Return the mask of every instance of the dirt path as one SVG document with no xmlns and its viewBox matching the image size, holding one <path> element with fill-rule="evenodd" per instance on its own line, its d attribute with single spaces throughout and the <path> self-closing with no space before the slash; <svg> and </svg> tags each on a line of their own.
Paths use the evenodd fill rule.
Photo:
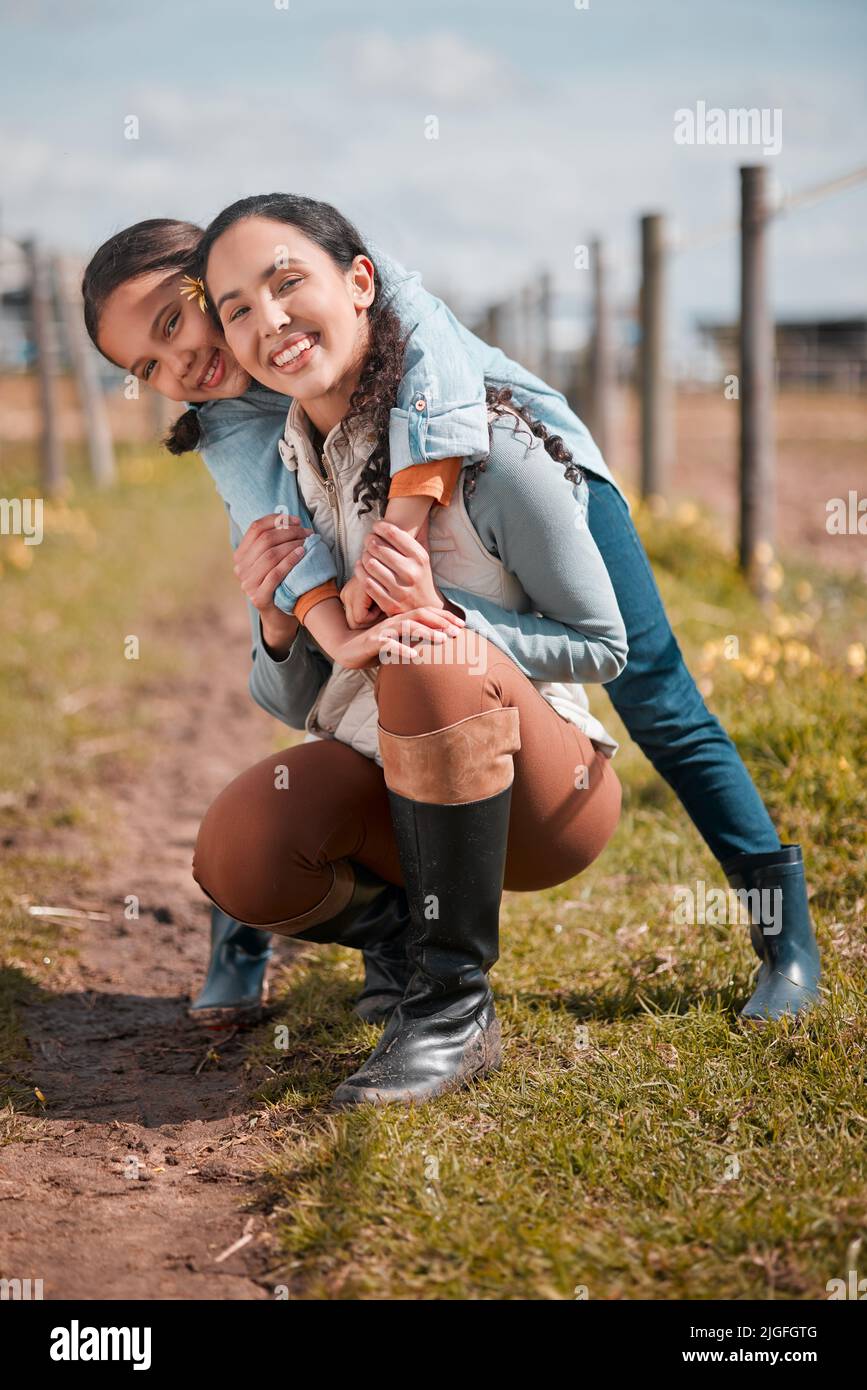
<svg viewBox="0 0 867 1390">
<path fill-rule="evenodd" d="M 88 889 L 86 905 L 111 912 L 111 921 L 74 934 L 81 956 L 64 969 L 52 1000 L 27 1009 L 24 1020 L 33 1060 L 20 1069 L 47 1098 L 46 1116 L 20 1121 L 23 1139 L 0 1148 L 0 1275 L 44 1280 L 44 1298 L 253 1299 L 274 1296 L 265 1276 L 268 1263 L 267 1220 L 243 1208 L 251 1198 L 258 1138 L 249 1093 L 256 1079 L 244 1066 L 243 1036 L 216 1045 L 220 1060 L 206 1059 L 213 1037 L 185 1018 L 185 1006 L 203 979 L 209 916 L 189 869 L 201 809 L 235 772 L 269 751 L 274 724 L 253 705 L 246 692 L 248 633 L 243 605 L 207 612 L 196 626 L 201 646 L 194 676 L 159 686 L 159 724 L 149 765 L 113 788 L 119 847 L 108 874 Z M 140 898 L 140 921 L 124 921 L 123 900 L 131 893 Z M 255 1238 L 221 1262 L 217 1257 L 246 1233 Z M 280 941 L 275 959 L 290 960 L 293 946 Z"/>
</svg>

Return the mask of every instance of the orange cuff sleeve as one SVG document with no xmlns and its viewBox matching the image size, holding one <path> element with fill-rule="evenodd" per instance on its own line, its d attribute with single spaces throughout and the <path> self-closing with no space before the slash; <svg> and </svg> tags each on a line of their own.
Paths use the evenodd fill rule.
<svg viewBox="0 0 867 1390">
<path fill-rule="evenodd" d="M 298 598 L 293 610 L 293 615 L 302 625 L 308 612 L 318 603 L 326 599 L 334 597 L 339 599 L 340 595 L 335 580 L 330 580 L 304 593 Z"/>
<path fill-rule="evenodd" d="M 441 505 L 445 506 L 449 505 L 453 491 L 461 472 L 462 459 L 454 458 L 414 465 L 403 469 L 392 477 L 389 492 L 389 499 L 416 496 L 430 496 Z"/>
</svg>

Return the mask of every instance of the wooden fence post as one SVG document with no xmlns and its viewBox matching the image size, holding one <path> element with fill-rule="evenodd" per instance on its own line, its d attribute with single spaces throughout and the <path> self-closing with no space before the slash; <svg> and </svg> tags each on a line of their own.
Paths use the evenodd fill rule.
<svg viewBox="0 0 867 1390">
<path fill-rule="evenodd" d="M 502 318 L 501 305 L 492 303 L 487 309 L 483 327 L 483 337 L 490 346 L 502 348 Z"/>
<path fill-rule="evenodd" d="M 35 240 L 29 240 L 23 244 L 29 261 L 31 312 L 40 390 L 41 424 L 41 459 L 40 486 L 45 496 L 55 496 L 62 492 L 65 478 L 64 452 L 60 434 L 57 389 L 57 349 L 50 263 Z"/>
<path fill-rule="evenodd" d="M 520 292 L 520 337 L 521 347 L 517 358 L 529 371 L 538 374 L 538 327 L 536 310 L 537 306 L 537 287 L 531 283 L 527 283 Z"/>
<path fill-rule="evenodd" d="M 552 280 L 549 272 L 543 271 L 539 278 L 538 301 L 539 350 L 538 375 L 548 383 L 553 385 L 552 328 L 553 302 Z"/>
<path fill-rule="evenodd" d="M 145 387 L 147 399 L 147 406 L 150 419 L 150 427 L 156 440 L 161 443 L 181 409 L 178 404 L 161 395 L 152 388 Z"/>
<path fill-rule="evenodd" d="M 665 360 L 665 219 L 657 213 L 641 217 L 642 278 L 640 301 L 641 336 L 640 343 L 641 485 L 641 497 L 668 495 L 668 453 L 671 447 L 670 408 Z"/>
<path fill-rule="evenodd" d="M 603 457 L 607 458 L 612 442 L 613 399 L 615 382 L 613 330 L 608 284 L 608 268 L 603 243 L 598 239 L 592 243 L 593 287 L 593 331 L 589 364 L 590 386 L 590 419 L 591 431 Z"/>
<path fill-rule="evenodd" d="M 58 267 L 59 300 L 64 323 L 66 340 L 76 376 L 79 400 L 93 479 L 98 487 L 107 487 L 115 481 L 115 463 L 111 430 L 93 349 L 84 324 L 82 299 L 80 290 L 81 268 L 69 258 L 61 258 Z"/>
<path fill-rule="evenodd" d="M 774 326 L 769 304 L 766 261 L 767 223 L 770 215 L 767 165 L 741 167 L 741 271 L 740 334 L 740 514 L 739 555 L 741 568 L 748 574 L 751 584 L 760 595 L 767 595 L 766 574 L 773 552 L 775 504 L 774 426 L 773 411 L 774 375 Z"/>
</svg>

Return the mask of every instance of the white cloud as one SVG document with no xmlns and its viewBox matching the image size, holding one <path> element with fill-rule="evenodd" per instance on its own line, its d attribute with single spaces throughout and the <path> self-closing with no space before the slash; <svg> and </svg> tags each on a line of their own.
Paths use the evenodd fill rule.
<svg viewBox="0 0 867 1390">
<path fill-rule="evenodd" d="M 329 199 L 358 221 L 364 231 L 425 272 L 427 280 L 455 287 L 476 304 L 508 296 L 543 265 L 550 265 L 563 288 L 589 294 L 588 282 L 573 270 L 573 247 L 600 231 L 619 248 L 618 295 L 632 295 L 637 271 L 636 221 L 641 211 L 668 210 L 688 234 L 736 213 L 738 149 L 680 148 L 673 141 L 673 112 L 703 94 L 652 64 L 626 81 L 588 64 L 573 72 L 519 71 L 489 41 L 479 45 L 454 32 L 424 33 L 405 38 L 359 32 L 329 41 L 313 61 L 306 53 L 268 70 L 262 81 L 237 83 L 210 70 L 178 87 L 153 81 L 100 93 L 26 135 L 4 139 L 0 167 L 8 229 L 37 229 L 50 241 L 87 249 L 127 222 L 154 215 L 188 216 L 202 222 L 238 196 L 280 188 Z M 808 76 L 771 76 L 753 99 L 737 74 L 704 94 L 706 100 L 734 106 L 770 100 L 784 110 L 783 152 L 774 166 L 781 180 L 797 187 L 860 162 L 859 95 L 850 81 L 836 80 L 834 104 L 822 99 Z M 860 227 L 856 212 L 861 191 L 817 211 L 811 224 L 815 254 L 807 272 L 824 298 L 861 309 L 866 292 L 856 273 Z M 737 244 L 725 243 L 698 259 L 677 261 L 672 282 L 678 302 L 700 310 L 733 303 Z M 786 293 L 801 293 L 807 247 L 784 225 L 775 239 L 776 284 Z M 142 131 L 139 141 L 123 140 L 122 117 L 137 113 Z M 425 140 L 424 120 L 431 113 L 440 118 L 439 140 Z"/>
<path fill-rule="evenodd" d="M 520 70 L 516 68 L 491 45 L 479 46 L 453 32 L 427 32 L 412 38 L 396 38 L 384 32 L 346 35 L 333 40 L 327 45 L 326 56 L 334 71 L 344 76 L 353 92 L 368 99 L 391 102 L 403 98 L 422 103 L 448 103 L 462 106 L 503 101 L 525 89 L 526 81 Z"/>
</svg>

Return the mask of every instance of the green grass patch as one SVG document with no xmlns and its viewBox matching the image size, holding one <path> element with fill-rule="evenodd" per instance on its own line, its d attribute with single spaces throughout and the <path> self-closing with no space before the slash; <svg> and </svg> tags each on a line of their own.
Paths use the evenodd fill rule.
<svg viewBox="0 0 867 1390">
<path fill-rule="evenodd" d="M 493 976 L 505 1041 L 505 1069 L 478 1086 L 420 1110 L 329 1114 L 324 1106 L 338 1082 L 364 1060 L 379 1034 L 348 1010 L 360 976 L 358 956 L 333 948 L 311 948 L 279 983 L 286 1047 L 275 1048 L 272 1022 L 254 1035 L 248 1064 L 257 1076 L 269 1154 L 261 1200 L 273 1209 L 281 1252 L 272 1277 L 304 1297 L 523 1298 L 824 1298 L 826 1282 L 855 1266 L 865 1226 L 865 870 L 867 691 L 863 668 L 867 591 L 858 581 L 805 570 L 780 571 L 775 603 L 765 610 L 751 597 L 709 524 L 690 509 L 639 521 L 680 640 L 710 702 L 738 743 L 785 840 L 804 844 L 824 967 L 826 1006 L 804 1021 L 751 1030 L 736 1021 L 756 966 L 744 927 L 678 925 L 673 888 L 702 878 L 721 885 L 719 870 L 674 797 L 625 736 L 615 764 L 624 786 L 623 819 L 611 847 L 586 874 L 549 892 L 505 897 L 501 957 Z M 166 676 L 196 660 L 184 641 L 183 616 L 232 598 L 224 515 L 202 468 L 145 450 L 124 454 L 118 487 L 99 496 L 76 468 L 73 493 L 46 515 L 46 541 L 28 556 L 16 538 L 0 538 L 5 601 L 0 618 L 0 733 L 4 755 L 0 864 L 0 1067 L 10 1078 L 0 1138 L 15 1134 L 15 1112 L 36 1107 L 25 1085 L 18 1009 L 46 988 L 61 945 L 52 925 L 27 917 L 23 903 L 84 890 L 103 846 L 111 769 L 145 756 L 153 703 Z M 4 462 L 0 492 L 26 488 L 33 459 Z M 602 692 L 592 702 L 612 730 L 623 732 Z M 138 662 L 123 657 L 128 635 L 143 639 Z"/>
<path fill-rule="evenodd" d="M 359 977 L 357 957 L 333 947 L 312 949 L 287 978 L 278 1021 L 289 1030 L 286 1049 L 274 1048 L 273 1024 L 261 1030 L 254 1059 L 272 1070 L 262 1091 L 273 1132 L 266 1187 L 284 1252 L 278 1272 L 297 1296 L 313 1298 L 573 1299 L 590 1298 L 823 1298 L 828 1279 L 846 1274 L 865 1228 L 865 997 L 867 953 L 864 930 L 867 727 L 867 688 L 857 642 L 867 627 L 867 590 L 854 581 L 806 571 L 780 572 L 775 602 L 764 610 L 751 596 L 709 525 L 690 509 L 679 517 L 638 517 L 680 639 L 713 707 L 738 743 L 784 838 L 804 844 L 823 959 L 826 1004 L 814 1017 L 755 1030 L 737 1021 L 757 966 L 745 926 L 682 926 L 674 921 L 674 886 L 702 880 L 725 886 L 717 866 L 672 794 L 625 736 L 615 764 L 624 784 L 624 817 L 612 845 L 584 876 L 545 893 L 505 896 L 500 960 L 492 975 L 506 1044 L 503 1071 L 471 1089 L 421 1109 L 325 1113 L 331 1091 L 368 1054 L 379 1032 L 352 1017 L 347 1005 Z M 623 731 L 601 691 L 592 700 L 608 726 Z"/>
</svg>

